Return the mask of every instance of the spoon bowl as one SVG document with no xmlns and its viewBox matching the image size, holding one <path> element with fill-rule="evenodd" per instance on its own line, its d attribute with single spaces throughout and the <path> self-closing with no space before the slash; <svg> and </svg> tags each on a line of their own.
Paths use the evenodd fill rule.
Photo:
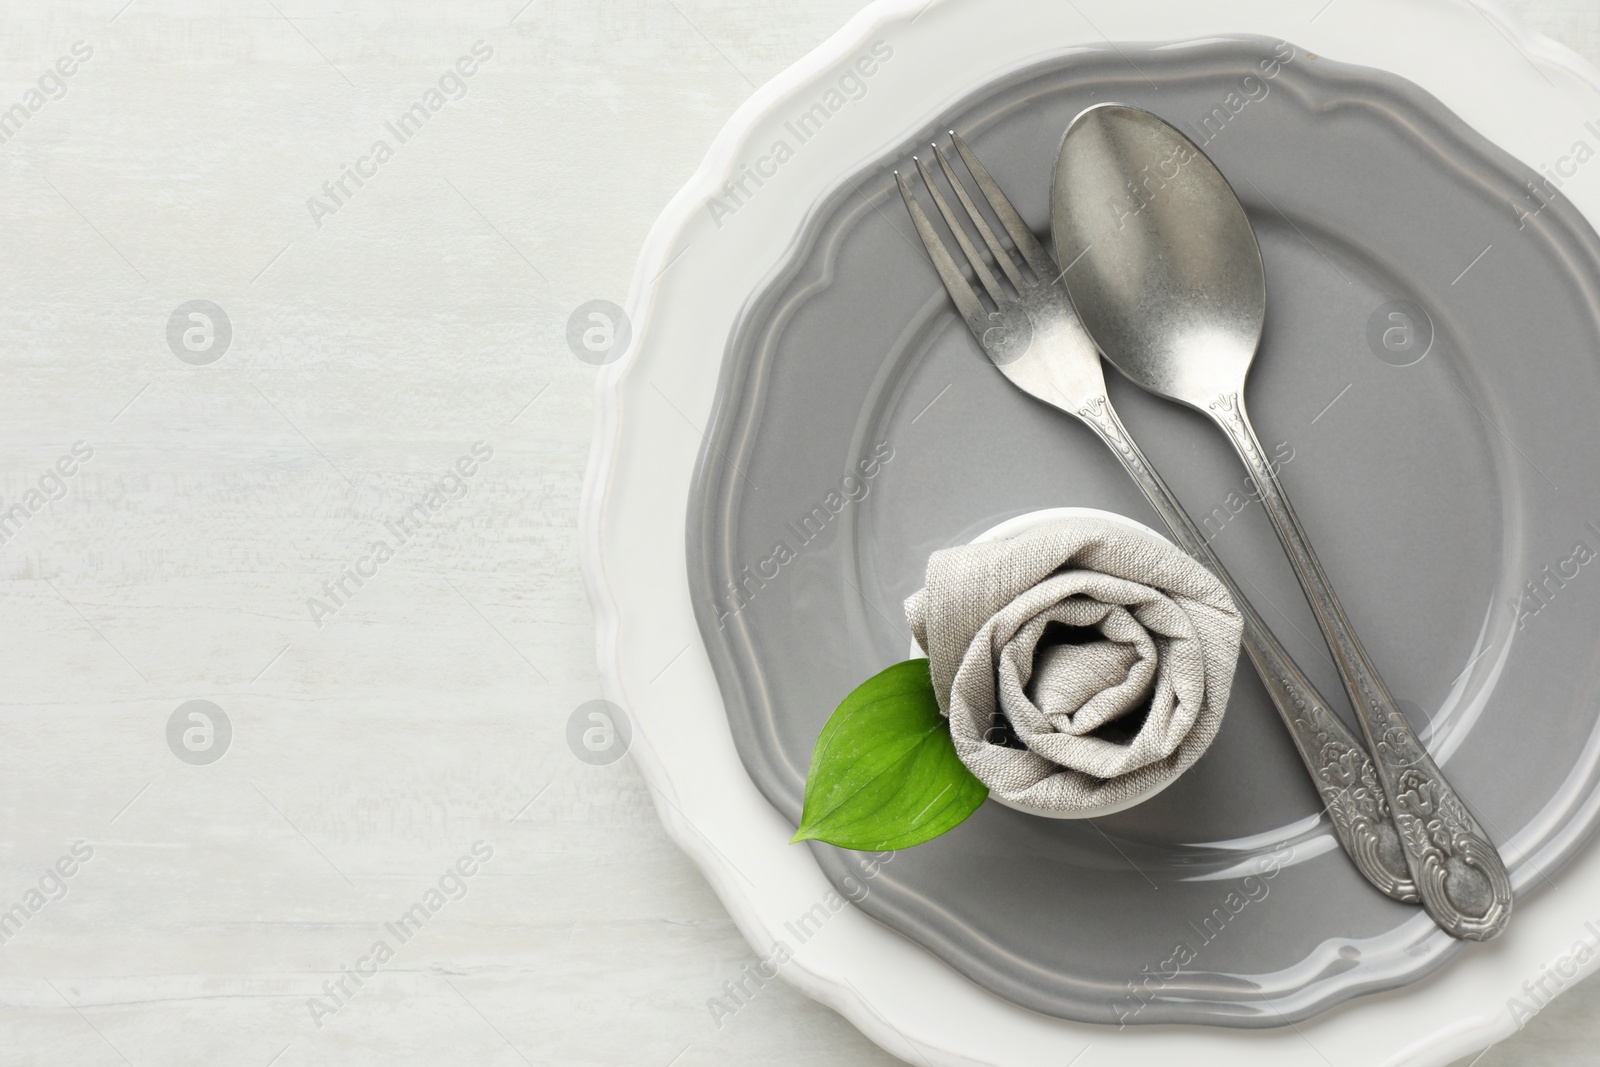
<svg viewBox="0 0 1600 1067">
<path fill-rule="evenodd" d="M 1154 392 L 1202 409 L 1224 390 L 1241 390 L 1261 338 L 1266 309 L 1265 272 L 1254 229 L 1231 186 L 1209 159 L 1180 132 L 1152 114 L 1120 103 L 1094 105 L 1077 116 L 1063 141 L 1053 175 L 1052 222 L 1058 262 L 1072 264 L 1063 279 L 1084 324 L 1111 362 L 1130 379 Z"/>
</svg>

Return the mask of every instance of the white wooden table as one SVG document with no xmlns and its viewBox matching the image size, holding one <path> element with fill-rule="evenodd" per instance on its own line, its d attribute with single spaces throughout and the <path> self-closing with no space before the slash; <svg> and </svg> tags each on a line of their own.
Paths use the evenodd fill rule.
<svg viewBox="0 0 1600 1067">
<path fill-rule="evenodd" d="M 857 12 L 861 0 L 737 4 L 723 0 L 454 0 L 448 5 L 410 0 L 19 0 L 0 15 L 0 371 L 0 646 L 8 684 L 0 720 L 0 1064 L 429 1064 L 887 1064 L 893 1062 L 834 1014 L 775 981 L 726 996 L 756 960 L 696 871 L 660 833 L 646 789 L 628 762 L 586 763 L 568 737 L 574 711 L 598 695 L 590 616 L 578 569 L 575 520 L 590 436 L 594 371 L 568 349 L 568 316 L 590 299 L 622 300 L 645 231 L 739 102 Z M 1591 1063 L 1600 985 L 1574 989 L 1480 1065 Z M 1590 0 L 1516 0 L 1527 21 L 1600 63 L 1600 13 Z"/>
</svg>

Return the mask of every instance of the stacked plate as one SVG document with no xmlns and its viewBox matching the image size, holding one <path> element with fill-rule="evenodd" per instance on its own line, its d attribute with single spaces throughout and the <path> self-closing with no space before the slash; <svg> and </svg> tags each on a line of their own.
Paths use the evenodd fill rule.
<svg viewBox="0 0 1600 1067">
<path fill-rule="evenodd" d="M 1600 686 L 1593 641 L 1600 625 L 1600 484 L 1593 416 L 1600 396 L 1600 164 L 1600 91 L 1572 58 L 1521 37 L 1496 11 L 1443 0 L 1405 6 L 1358 0 L 1289 13 L 1277 2 L 1039 5 L 990 1 L 876 5 L 744 107 L 653 232 L 638 272 L 632 351 L 605 372 L 585 520 L 587 560 L 609 693 L 633 715 L 636 753 L 671 833 L 703 868 L 758 953 L 897 1054 L 927 1063 L 1065 1063 L 1092 1042 L 1099 1062 L 1141 1063 L 1178 1046 L 1193 1063 L 1447 1062 L 1507 1034 L 1596 958 L 1585 896 L 1600 886 L 1600 861 L 1584 849 L 1600 809 Z M 1092 823 L 1054 823 L 990 804 L 940 840 L 881 857 L 786 843 L 798 818 L 806 765 L 821 723 L 854 683 L 906 654 L 899 602 L 919 585 L 926 556 L 1022 513 L 1062 505 L 1098 507 L 1154 524 L 1154 515 L 1088 431 L 1003 382 L 957 318 L 900 209 L 891 174 L 944 129 L 960 131 L 1039 233 L 1047 231 L 1049 173 L 1063 128 L 1085 106 L 1112 98 L 1153 110 L 1201 144 L 1235 185 L 1259 234 L 1270 280 L 1267 333 L 1250 384 L 1258 424 L 1354 622 L 1416 728 L 1507 858 L 1519 903 L 1509 932 L 1484 946 L 1451 941 L 1421 911 L 1382 898 L 1351 869 L 1257 679 L 1241 669 L 1224 730 L 1203 760 L 1156 800 Z M 1305 603 L 1235 460 L 1201 418 L 1145 396 L 1111 374 L 1116 405 L 1291 651 L 1326 694 L 1340 690 Z"/>
</svg>

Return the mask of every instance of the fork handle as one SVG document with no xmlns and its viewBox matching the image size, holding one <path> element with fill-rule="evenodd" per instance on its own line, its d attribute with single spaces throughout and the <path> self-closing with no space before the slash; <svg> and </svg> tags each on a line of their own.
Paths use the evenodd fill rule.
<svg viewBox="0 0 1600 1067">
<path fill-rule="evenodd" d="M 1327 808 L 1337 837 L 1361 874 L 1387 896 L 1412 904 L 1420 899 L 1371 759 L 1271 632 L 1210 548 L 1208 541 L 1128 433 L 1106 396 L 1095 397 L 1076 414 L 1109 446 L 1168 527 L 1181 548 L 1208 568 L 1228 589 L 1244 620 L 1243 644 Z"/>
<path fill-rule="evenodd" d="M 1261 499 L 1319 623 L 1376 764 L 1378 777 L 1391 805 L 1407 860 L 1426 910 L 1445 931 L 1462 940 L 1489 940 L 1503 931 L 1513 906 L 1510 878 L 1497 850 L 1421 744 L 1356 636 L 1251 425 L 1241 393 L 1227 392 L 1211 401 L 1207 413 L 1226 432 L 1255 480 Z"/>
</svg>

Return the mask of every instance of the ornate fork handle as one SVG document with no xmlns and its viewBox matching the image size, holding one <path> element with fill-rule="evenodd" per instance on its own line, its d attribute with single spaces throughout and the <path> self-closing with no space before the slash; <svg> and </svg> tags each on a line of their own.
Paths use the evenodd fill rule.
<svg viewBox="0 0 1600 1067">
<path fill-rule="evenodd" d="M 1376 763 L 1377 776 L 1393 810 L 1405 856 L 1425 907 L 1440 926 L 1458 939 L 1487 940 L 1497 935 L 1508 921 L 1512 906 L 1511 882 L 1501 857 L 1417 738 L 1359 642 L 1252 427 L 1240 393 L 1230 391 L 1211 402 L 1209 413 L 1230 437 L 1256 483 L 1264 505 L 1318 620 Z"/>
<path fill-rule="evenodd" d="M 1244 645 L 1326 805 L 1336 834 L 1361 873 L 1386 895 L 1409 904 L 1420 900 L 1371 759 L 1289 656 L 1212 551 L 1207 540 L 1126 430 L 1106 397 L 1100 395 L 1076 412 L 1109 446 L 1164 521 L 1181 548 L 1202 563 L 1227 586 L 1244 619 Z"/>
</svg>

